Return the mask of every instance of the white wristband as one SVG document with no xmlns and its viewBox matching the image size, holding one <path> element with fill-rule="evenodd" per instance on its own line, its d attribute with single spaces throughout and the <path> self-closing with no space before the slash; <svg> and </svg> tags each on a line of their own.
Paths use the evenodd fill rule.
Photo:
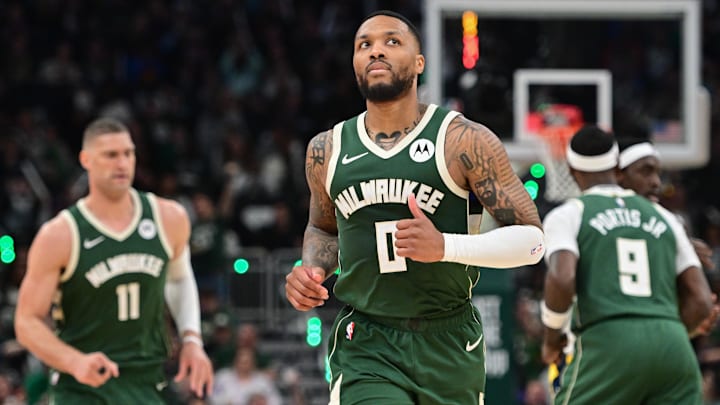
<svg viewBox="0 0 720 405">
<path fill-rule="evenodd" d="M 543 324 L 549 328 L 559 330 L 564 328 L 569 325 L 572 313 L 572 305 L 564 313 L 560 313 L 553 311 L 547 307 L 544 299 L 541 303 L 541 319 Z"/>
<path fill-rule="evenodd" d="M 203 346 L 203 342 L 201 338 L 197 336 L 192 334 L 187 334 L 189 335 L 184 335 L 182 338 L 182 342 L 185 343 L 191 343 L 196 344 L 202 348 Z"/>
</svg>

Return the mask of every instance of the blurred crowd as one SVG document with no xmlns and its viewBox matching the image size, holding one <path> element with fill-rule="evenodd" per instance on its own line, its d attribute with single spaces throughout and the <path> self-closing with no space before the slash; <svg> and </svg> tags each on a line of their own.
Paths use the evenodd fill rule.
<svg viewBox="0 0 720 405">
<path fill-rule="evenodd" d="M 142 3 L 120 0 L 9 0 L 0 2 L 0 165 L 0 234 L 13 236 L 15 260 L 0 266 L 0 403 L 37 403 L 45 385 L 43 367 L 15 343 L 12 322 L 17 287 L 23 275 L 27 248 L 40 224 L 86 193 L 86 179 L 77 161 L 84 125 L 97 116 L 112 115 L 129 124 L 137 149 L 136 188 L 181 201 L 194 221 L 191 242 L 193 265 L 201 292 L 223 294 L 222 276 L 228 261 L 248 246 L 268 250 L 299 247 L 307 217 L 308 192 L 304 176 L 305 145 L 312 136 L 363 110 L 364 103 L 356 89 L 351 63 L 353 34 L 363 16 L 379 8 L 395 9 L 423 27 L 421 0 L 370 1 L 276 0 L 152 0 Z M 241 325 L 217 319 L 208 350 L 216 365 L 218 398 L 247 398 L 236 404 L 278 404 L 280 392 L 295 403 L 304 403 L 293 368 L 281 369 L 258 351 L 253 342 L 260 331 L 252 324 Z M 666 172 L 663 204 L 684 218 L 690 233 L 705 240 L 714 250 L 715 270 L 706 269 L 715 292 L 720 289 L 720 189 L 715 186 L 720 170 L 720 103 L 713 102 L 711 161 L 699 170 Z M 541 338 L 538 307 L 544 269 L 541 265 L 516 272 L 516 358 L 519 374 L 518 403 L 541 405 L 547 400 L 539 353 Z M 703 0 L 702 81 L 715 101 L 720 89 L 720 43 L 709 39 L 720 37 L 720 1 Z M 720 403 L 715 387 L 720 363 L 720 332 L 695 341 L 706 378 L 708 403 Z M 210 303 L 205 310 L 217 312 Z"/>
</svg>

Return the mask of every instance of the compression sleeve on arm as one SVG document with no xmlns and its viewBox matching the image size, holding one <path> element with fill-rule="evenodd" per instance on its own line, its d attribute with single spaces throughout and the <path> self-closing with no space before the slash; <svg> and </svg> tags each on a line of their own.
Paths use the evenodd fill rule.
<svg viewBox="0 0 720 405">
<path fill-rule="evenodd" d="M 443 261 L 460 263 L 469 265 L 496 268 L 509 268 L 538 263 L 542 259 L 544 251 L 544 236 L 542 230 L 532 225 L 509 225 L 480 234 L 453 234 L 443 233 L 445 245 Z"/>
<path fill-rule="evenodd" d="M 190 258 L 189 247 L 186 246 L 182 254 L 178 257 L 170 261 L 168 265 L 168 272 L 164 291 L 166 303 L 175 322 L 177 329 L 181 335 L 187 331 L 195 332 L 199 335 L 201 333 L 200 322 L 200 315 L 199 296 L 191 265 Z"/>
</svg>

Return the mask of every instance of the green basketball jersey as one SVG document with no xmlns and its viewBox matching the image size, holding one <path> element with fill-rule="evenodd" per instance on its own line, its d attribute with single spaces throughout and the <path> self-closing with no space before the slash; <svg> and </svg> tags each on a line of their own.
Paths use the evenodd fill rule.
<svg viewBox="0 0 720 405">
<path fill-rule="evenodd" d="M 577 240 L 580 256 L 577 264 L 576 277 L 577 296 L 575 326 L 581 329 L 604 319 L 631 316 L 667 318 L 679 321 L 676 287 L 677 273 L 675 269 L 677 251 L 676 236 L 658 207 L 644 198 L 629 192 L 621 192 L 614 196 L 589 193 L 577 198 L 583 207 Z"/>
<path fill-rule="evenodd" d="M 364 127 L 365 113 L 336 125 L 333 131 L 333 148 L 326 184 L 328 194 L 335 205 L 339 237 L 339 259 L 341 271 L 334 287 L 334 294 L 341 300 L 363 312 L 379 316 L 410 317 L 430 316 L 458 307 L 470 298 L 471 290 L 479 277 L 476 269 L 462 264 L 445 262 L 420 263 L 397 255 L 394 245 L 394 234 L 398 220 L 412 218 L 407 203 L 408 194 L 414 193 L 421 208 L 439 231 L 451 233 L 468 233 L 468 192 L 455 184 L 447 170 L 444 154 L 445 135 L 448 125 L 458 114 L 430 104 L 425 114 L 417 126 L 390 150 L 384 150 L 370 139 Z"/>
<path fill-rule="evenodd" d="M 54 314 L 58 322 L 59 336 L 62 340 L 84 352 L 101 351 L 122 367 L 135 366 L 147 366 L 164 362 L 168 353 L 164 317 L 164 286 L 168 260 L 171 255 L 171 248 L 165 237 L 159 219 L 159 213 L 154 195 L 130 190 L 135 206 L 135 214 L 130 226 L 125 231 L 116 232 L 102 225 L 86 207 L 83 199 L 62 213 L 71 225 L 73 239 L 71 259 L 61 278 Z"/>
</svg>

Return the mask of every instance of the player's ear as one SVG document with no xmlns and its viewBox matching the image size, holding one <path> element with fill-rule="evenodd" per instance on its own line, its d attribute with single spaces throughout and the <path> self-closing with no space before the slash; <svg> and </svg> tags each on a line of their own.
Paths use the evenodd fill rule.
<svg viewBox="0 0 720 405">
<path fill-rule="evenodd" d="M 415 70 L 416 75 L 420 75 L 424 72 L 425 64 L 425 60 L 424 55 L 420 54 L 419 53 L 416 57 L 415 65 L 416 71 Z"/>
<path fill-rule="evenodd" d="M 79 161 L 82 167 L 86 170 L 88 170 L 89 164 L 89 160 L 90 160 L 88 152 L 82 149 L 79 153 Z"/>
</svg>

